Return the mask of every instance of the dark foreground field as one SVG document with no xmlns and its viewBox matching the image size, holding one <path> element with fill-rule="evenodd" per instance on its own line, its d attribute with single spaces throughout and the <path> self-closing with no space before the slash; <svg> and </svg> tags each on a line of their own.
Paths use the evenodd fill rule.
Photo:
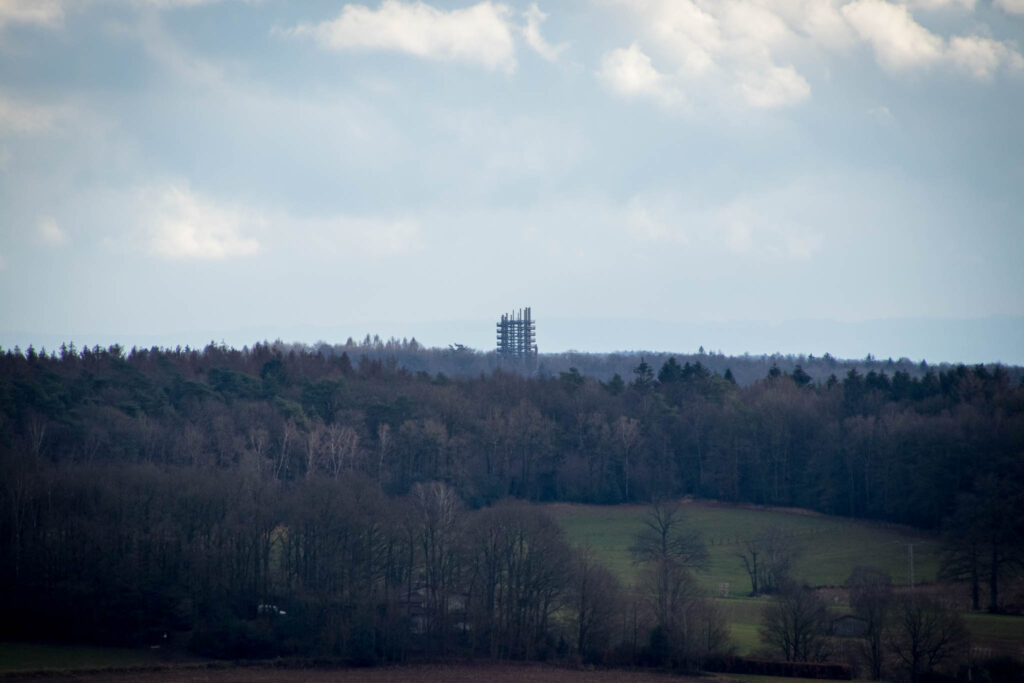
<svg viewBox="0 0 1024 683">
<path fill-rule="evenodd" d="M 152 683 L 268 683 L 280 681 L 286 683 L 389 683 L 429 681 L 433 683 L 467 683 L 481 681 L 492 683 L 639 683 L 645 681 L 696 680 L 668 674 L 619 670 L 581 671 L 541 665 L 489 664 L 454 664 L 387 667 L 364 669 L 304 669 L 300 670 L 253 666 L 225 668 L 181 667 L 157 671 L 130 670 L 126 671 L 103 670 L 58 672 L 0 676 L 0 681 L 7 683 L 14 681 L 70 681 L 83 682 L 98 681 Z"/>
</svg>

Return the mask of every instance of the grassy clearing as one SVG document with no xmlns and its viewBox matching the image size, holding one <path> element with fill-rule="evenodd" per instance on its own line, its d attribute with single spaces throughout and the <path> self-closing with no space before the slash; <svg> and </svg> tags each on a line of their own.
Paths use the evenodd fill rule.
<svg viewBox="0 0 1024 683">
<path fill-rule="evenodd" d="M 753 653 L 762 647 L 759 635 L 759 630 L 761 611 L 767 602 L 767 598 L 733 598 L 723 599 L 719 598 L 716 602 L 722 611 L 729 625 L 733 642 L 737 648 L 737 654 L 745 656 Z"/>
<path fill-rule="evenodd" d="M 971 636 L 975 655 L 981 658 L 1005 655 L 1024 658 L 1024 618 L 1016 616 L 996 615 L 980 613 L 962 613 Z M 751 656 L 763 648 L 759 635 L 760 615 L 764 605 L 768 602 L 768 598 L 731 598 L 729 599 L 715 599 L 728 621 L 733 641 L 740 656 Z M 839 604 L 829 606 L 829 611 L 836 617 L 848 612 L 847 605 Z"/>
<path fill-rule="evenodd" d="M 760 639 L 758 624 L 730 622 L 729 627 L 732 641 L 736 648 L 735 654 L 742 656 L 748 656 L 763 648 Z"/>
<path fill-rule="evenodd" d="M 934 581 L 938 567 L 938 544 L 932 539 L 908 529 L 791 510 L 727 506 L 714 503 L 693 501 L 685 504 L 686 524 L 701 531 L 710 552 L 710 569 L 698 577 L 706 589 L 717 594 L 720 584 L 728 584 L 729 595 L 744 595 L 750 591 L 749 582 L 738 554 L 744 550 L 744 541 L 766 526 L 779 525 L 791 534 L 802 550 L 794 566 L 793 575 L 815 586 L 843 585 L 853 567 L 859 564 L 871 564 L 890 573 L 896 583 L 906 583 L 908 579 L 907 543 L 914 542 L 914 574 L 917 583 Z M 606 565 L 628 585 L 632 583 L 636 572 L 628 550 L 648 508 L 640 505 L 605 506 L 554 504 L 547 508 L 559 520 L 573 544 L 591 546 Z"/>
<path fill-rule="evenodd" d="M 916 585 L 936 581 L 939 545 L 933 538 L 906 528 L 871 523 L 792 510 L 725 506 L 715 503 L 695 501 L 685 503 L 686 524 L 701 531 L 710 552 L 710 570 L 697 576 L 707 593 L 718 596 L 721 584 L 728 584 L 728 597 L 716 599 L 725 614 L 740 655 L 749 655 L 761 648 L 758 627 L 765 598 L 746 598 L 751 586 L 737 554 L 743 550 L 743 541 L 768 524 L 786 528 L 800 544 L 803 551 L 794 565 L 793 575 L 812 586 L 841 586 L 857 564 L 870 564 L 889 572 L 897 585 L 906 585 L 909 578 L 907 543 L 914 543 L 914 572 Z M 648 508 L 640 505 L 604 506 L 555 504 L 547 506 L 574 544 L 591 546 L 599 558 L 628 585 L 632 585 L 637 571 L 628 550 Z M 1024 618 L 973 613 L 964 613 L 975 646 L 983 654 L 1024 656 Z M 837 616 L 849 610 L 844 603 L 830 604 L 830 610 Z"/>
<path fill-rule="evenodd" d="M 762 609 L 771 600 L 765 596 L 758 598 L 716 598 L 715 601 L 723 613 L 729 625 L 733 641 L 737 649 L 737 654 L 744 656 L 752 655 L 764 647 L 760 640 L 759 631 Z M 848 612 L 847 606 L 841 605 L 829 605 L 829 611 L 835 616 L 839 616 Z"/>
<path fill-rule="evenodd" d="M 1024 618 L 1012 616 L 975 613 L 963 615 L 971 634 L 974 647 L 982 649 L 977 653 L 983 656 L 994 655 L 1009 655 L 1024 659 Z"/>
<path fill-rule="evenodd" d="M 0 643 L 0 672 L 39 670 L 148 666 L 158 664 L 162 661 L 159 651 L 133 649 L 28 643 Z"/>
</svg>

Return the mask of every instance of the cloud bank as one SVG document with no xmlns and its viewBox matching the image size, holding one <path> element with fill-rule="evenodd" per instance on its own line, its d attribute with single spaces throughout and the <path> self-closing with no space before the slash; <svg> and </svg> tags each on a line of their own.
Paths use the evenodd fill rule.
<svg viewBox="0 0 1024 683">
<path fill-rule="evenodd" d="M 242 234 L 243 227 L 254 222 L 253 218 L 238 208 L 217 204 L 191 191 L 187 186 L 172 185 L 152 192 L 153 197 L 147 198 L 148 212 L 146 218 L 150 231 L 150 251 L 156 255 L 171 260 L 219 261 L 231 258 L 251 255 L 260 251 L 260 244 L 257 240 Z"/>
<path fill-rule="evenodd" d="M 598 74 L 613 92 L 625 97 L 647 96 L 660 102 L 683 103 L 679 93 L 701 92 L 708 101 L 761 109 L 776 109 L 797 105 L 811 96 L 812 87 L 806 73 L 821 71 L 826 59 L 849 56 L 857 46 L 869 46 L 878 64 L 889 73 L 898 74 L 944 67 L 981 81 L 990 80 L 1001 70 L 1024 70 L 1024 60 L 1014 44 L 977 33 L 941 36 L 918 22 L 912 11 L 973 12 L 974 0 L 916 0 L 903 5 L 885 0 L 737 0 L 722 2 L 707 0 L 618 0 L 615 4 L 625 10 L 638 34 L 629 47 L 605 51 Z M 1000 0 L 1003 10 L 1024 12 L 1024 0 Z"/>
<path fill-rule="evenodd" d="M 288 31 L 293 35 L 311 37 L 324 48 L 335 50 L 383 50 L 399 52 L 426 59 L 468 63 L 490 69 L 514 70 L 516 63 L 511 10 L 504 5 L 485 1 L 467 8 L 448 11 L 440 10 L 422 2 L 404 3 L 397 0 L 386 0 L 376 9 L 356 4 L 346 5 L 336 19 L 316 24 L 301 24 Z M 535 30 L 540 18 L 534 14 Z"/>
</svg>

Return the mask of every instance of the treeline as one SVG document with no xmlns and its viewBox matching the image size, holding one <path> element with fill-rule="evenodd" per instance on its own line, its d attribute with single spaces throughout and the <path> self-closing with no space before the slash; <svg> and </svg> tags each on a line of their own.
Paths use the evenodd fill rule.
<svg viewBox="0 0 1024 683">
<path fill-rule="evenodd" d="M 629 374 L 599 381 L 571 369 L 552 377 L 530 377 L 502 371 L 457 379 L 370 358 L 281 349 L 263 343 L 245 351 L 212 346 L 202 350 L 63 349 L 59 355 L 0 353 L 0 440 L 7 465 L 30 457 L 56 463 L 129 463 L 216 470 L 242 470 L 282 482 L 357 472 L 378 483 L 388 495 L 405 495 L 416 482 L 445 481 L 473 508 L 510 496 L 529 500 L 615 503 L 692 495 L 735 502 L 802 507 L 829 513 L 937 528 L 984 478 L 1024 488 L 1024 389 L 1001 368 L 959 366 L 921 376 L 855 370 L 817 382 L 798 365 L 788 374 L 775 366 L 748 387 L 701 364 L 668 359 L 658 368 L 641 359 Z"/>
<path fill-rule="evenodd" d="M 773 366 L 790 375 L 798 366 L 815 381 L 825 382 L 831 374 L 842 378 L 852 369 L 863 375 L 873 371 L 893 376 L 898 372 L 920 379 L 929 373 L 937 374 L 954 370 L 957 364 L 914 361 L 908 358 L 876 358 L 872 354 L 860 359 L 839 359 L 827 352 L 820 354 L 747 354 L 732 356 L 702 347 L 690 354 L 659 351 L 621 351 L 605 353 L 570 351 L 539 354 L 535 362 L 521 363 L 505 361 L 494 352 L 481 351 L 457 343 L 441 348 L 425 347 L 414 338 L 385 338 L 369 334 L 359 341 L 350 338 L 344 343 L 332 344 L 320 341 L 312 345 L 274 341 L 271 347 L 284 355 L 314 353 L 330 358 L 347 354 L 352 360 L 363 357 L 393 367 L 403 367 L 412 372 L 442 373 L 452 377 L 472 377 L 500 370 L 529 376 L 554 377 L 573 368 L 584 375 L 606 382 L 616 374 L 627 378 L 642 358 L 654 367 L 659 367 L 671 357 L 679 363 L 699 363 L 710 371 L 723 375 L 728 369 L 738 384 L 745 386 L 763 378 Z M 1024 367 L 991 363 L 983 365 L 989 373 L 1000 367 L 1014 384 L 1024 381 Z"/>
<path fill-rule="evenodd" d="M 414 485 L 407 496 L 388 498 L 373 481 L 353 472 L 334 478 L 317 474 L 289 484 L 245 469 L 220 470 L 117 464 L 12 469 L 7 463 L 2 534 L 6 561 L 0 566 L 0 638 L 31 638 L 112 644 L 161 645 L 184 634 L 192 651 L 209 656 L 238 658 L 327 657 L 358 666 L 440 655 L 481 656 L 493 659 L 553 659 L 695 668 L 703 657 L 729 652 L 728 632 L 712 602 L 700 596 L 689 570 L 667 557 L 650 576 L 671 576 L 670 586 L 648 580 L 628 597 L 614 576 L 587 552 L 571 548 L 558 524 L 537 507 L 512 499 L 477 511 L 467 510 L 451 487 L 439 481 Z"/>
</svg>

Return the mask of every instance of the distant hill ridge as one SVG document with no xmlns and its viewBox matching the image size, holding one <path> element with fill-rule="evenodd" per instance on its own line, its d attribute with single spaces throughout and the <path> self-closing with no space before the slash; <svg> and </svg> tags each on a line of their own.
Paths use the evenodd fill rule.
<svg viewBox="0 0 1024 683">
<path fill-rule="evenodd" d="M 832 374 L 841 379 L 852 369 L 865 376 L 870 372 L 883 373 L 890 377 L 901 371 L 914 378 L 922 378 L 930 372 L 937 374 L 958 367 L 956 363 L 931 364 L 903 358 L 878 359 L 870 355 L 862 359 L 841 359 L 828 354 L 795 354 L 727 355 L 720 352 L 702 350 L 696 353 L 639 350 L 602 353 L 571 351 L 539 354 L 536 366 L 524 367 L 502 362 L 494 351 L 481 351 L 457 344 L 444 348 L 426 348 L 414 339 L 383 338 L 368 335 L 361 342 L 350 339 L 345 344 L 285 342 L 277 340 L 270 346 L 283 352 L 314 352 L 330 357 L 346 354 L 355 364 L 362 357 L 405 368 L 412 372 L 424 371 L 433 374 L 440 372 L 450 376 L 473 376 L 490 373 L 497 369 L 523 374 L 555 377 L 576 367 L 580 374 L 605 382 L 617 374 L 626 379 L 642 359 L 657 369 L 672 357 L 681 365 L 699 363 L 711 372 L 724 375 L 728 369 L 738 384 L 747 385 L 767 376 L 773 367 L 785 374 L 791 374 L 799 366 L 815 383 L 825 383 Z M 1024 367 L 994 363 L 982 365 L 990 372 L 1000 367 L 1014 384 L 1024 380 Z"/>
</svg>

